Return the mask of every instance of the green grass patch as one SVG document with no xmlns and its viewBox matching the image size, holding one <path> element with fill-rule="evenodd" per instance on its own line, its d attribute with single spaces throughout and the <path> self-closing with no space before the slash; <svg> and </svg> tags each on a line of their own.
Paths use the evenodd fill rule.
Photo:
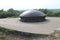
<svg viewBox="0 0 60 40">
<path fill-rule="evenodd" d="M 11 16 L 13 17 L 6 17 L 9 18 L 19 18 L 15 16 Z"/>
<path fill-rule="evenodd" d="M 14 30 L 7 29 L 5 28 L 0 26 L 0 32 L 7 33 L 5 34 L 16 31 Z"/>
</svg>

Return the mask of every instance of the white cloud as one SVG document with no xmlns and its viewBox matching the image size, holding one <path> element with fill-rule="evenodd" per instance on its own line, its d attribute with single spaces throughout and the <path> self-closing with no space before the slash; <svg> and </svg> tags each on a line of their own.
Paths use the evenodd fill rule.
<svg viewBox="0 0 60 40">
<path fill-rule="evenodd" d="M 7 9 L 11 8 L 18 9 L 28 9 L 41 8 L 60 8 L 60 0 L 0 0 L 0 9 Z"/>
</svg>

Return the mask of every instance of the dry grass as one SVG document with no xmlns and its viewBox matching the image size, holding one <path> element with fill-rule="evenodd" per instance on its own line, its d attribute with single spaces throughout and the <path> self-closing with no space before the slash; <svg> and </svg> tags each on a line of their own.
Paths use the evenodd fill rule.
<svg viewBox="0 0 60 40">
<path fill-rule="evenodd" d="M 50 35 L 37 34 L 26 33 L 24 32 L 19 32 L 14 30 L 10 30 L 5 28 L 0 27 L 0 40 L 60 40 L 60 31 L 57 31 L 57 30 L 53 33 Z"/>
<path fill-rule="evenodd" d="M 0 40 L 48 40 L 49 39 L 47 35 L 39 35 L 35 34 L 37 35 L 33 34 L 31 34 L 19 33 L 21 34 L 17 33 L 13 33 L 15 32 L 6 34 L 2 32 L 0 32 L 0 37 L 1 35 Z"/>
<path fill-rule="evenodd" d="M 20 32 L 13 30 L 11 30 L 0 27 L 0 40 L 49 40 L 49 39 L 48 35 L 38 34 L 34 34 L 28 33 Z"/>
</svg>

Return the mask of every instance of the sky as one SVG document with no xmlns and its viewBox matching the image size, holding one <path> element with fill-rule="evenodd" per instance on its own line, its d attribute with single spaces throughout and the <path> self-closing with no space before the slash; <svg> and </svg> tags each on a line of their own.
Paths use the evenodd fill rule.
<svg viewBox="0 0 60 40">
<path fill-rule="evenodd" d="M 23 10 L 28 9 L 37 9 L 41 8 L 48 9 L 60 9 L 60 0 L 0 0 L 0 9 L 8 10 L 6 9 L 12 8 L 18 10 L 22 10 L 25 9 Z"/>
</svg>

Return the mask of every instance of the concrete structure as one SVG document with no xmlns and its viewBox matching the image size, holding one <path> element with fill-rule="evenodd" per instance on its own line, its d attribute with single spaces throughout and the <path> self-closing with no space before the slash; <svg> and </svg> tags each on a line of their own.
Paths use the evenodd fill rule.
<svg viewBox="0 0 60 40">
<path fill-rule="evenodd" d="M 32 23 L 31 21 L 31 23 L 27 22 L 28 23 L 19 21 L 21 19 L 19 18 L 12 18 L 0 19 L 0 26 L 10 29 L 20 31 L 28 33 L 41 34 L 47 34 L 48 35 L 54 32 L 55 29 L 56 31 L 56 28 L 60 28 L 60 18 L 58 17 L 46 17 L 46 20 L 48 21 L 40 22 L 36 22 Z"/>
</svg>

